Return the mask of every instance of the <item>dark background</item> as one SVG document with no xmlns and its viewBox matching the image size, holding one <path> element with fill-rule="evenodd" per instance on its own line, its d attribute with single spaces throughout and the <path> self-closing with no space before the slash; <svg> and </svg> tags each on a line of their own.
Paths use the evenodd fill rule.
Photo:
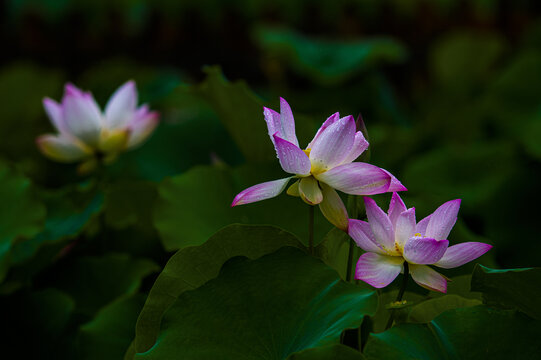
<svg viewBox="0 0 541 360">
<path fill-rule="evenodd" d="M 93 176 L 79 177 L 73 165 L 57 164 L 43 158 L 34 145 L 35 137 L 52 129 L 40 103 L 45 95 L 60 100 L 65 81 L 91 91 L 102 106 L 113 91 L 127 80 L 136 79 L 141 100 L 160 112 L 162 121 L 152 138 L 141 148 L 123 155 L 107 170 L 113 187 L 105 194 L 104 219 L 78 220 L 87 225 L 59 242 L 17 248 L 23 260 L 13 261 L 1 294 L 16 294 L 2 299 L 3 305 L 42 303 L 42 295 L 55 304 L 58 294 L 42 293 L 51 287 L 67 290 L 70 280 L 64 275 L 81 266 L 74 258 L 117 252 L 149 258 L 162 268 L 172 252 L 186 245 L 166 231 L 154 211 L 159 184 L 173 176 L 187 174 L 186 207 L 181 213 L 170 213 L 179 229 L 198 225 L 206 237 L 229 222 L 245 222 L 244 214 L 227 215 L 223 220 L 205 219 L 192 226 L 189 218 L 202 219 L 212 206 L 218 179 L 198 179 L 197 166 L 231 167 L 237 182 L 234 189 L 283 176 L 274 157 L 271 143 L 266 137 L 261 106 L 277 109 L 279 96 L 286 98 L 294 112 L 301 147 L 306 144 L 326 117 L 335 112 L 363 116 L 370 139 L 370 162 L 394 173 L 410 191 L 402 195 L 409 206 L 416 206 L 418 221 L 445 201 L 462 197 L 462 208 L 450 242 L 483 241 L 495 246 L 480 262 L 498 268 L 541 266 L 539 232 L 541 128 L 541 5 L 536 1 L 448 0 L 285 1 L 261 2 L 249 0 L 136 1 L 3 0 L 0 4 L 0 135 L 0 158 L 9 168 L 28 179 L 47 206 L 47 221 L 85 209 L 92 212 L 92 203 L 82 190 Z M 284 199 L 255 206 L 268 223 L 274 223 L 273 211 Z M 90 310 L 71 323 L 73 330 L 93 316 Z M 253 121 L 261 125 L 261 133 L 249 133 L 243 125 Z M 147 292 L 156 277 L 145 278 L 140 292 Z M 142 295 L 134 306 L 132 322 L 145 299 Z M 71 200 L 69 207 L 55 197 L 60 192 Z M 377 200 L 385 210 L 388 196 L 377 196 Z M 318 218 L 322 230 L 330 229 L 323 218 Z M 471 265 L 458 273 L 471 273 Z M 87 245 L 88 238 L 100 239 Z"/>
</svg>

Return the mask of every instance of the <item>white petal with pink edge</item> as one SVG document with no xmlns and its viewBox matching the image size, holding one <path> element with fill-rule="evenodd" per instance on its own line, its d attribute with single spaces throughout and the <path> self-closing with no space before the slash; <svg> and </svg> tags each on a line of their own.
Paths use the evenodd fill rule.
<svg viewBox="0 0 541 360">
<path fill-rule="evenodd" d="M 378 167 L 370 164 L 359 162 L 354 162 L 347 164 L 343 164 L 323 173 L 315 175 L 316 178 L 334 188 L 348 194 L 359 195 L 372 195 L 386 192 L 389 186 L 390 178 L 384 171 Z"/>
<path fill-rule="evenodd" d="M 83 93 L 72 85 L 66 85 L 66 92 L 62 103 L 64 111 L 64 123 L 68 132 L 82 141 L 91 146 L 96 146 L 99 140 L 102 124 L 102 116 L 100 110 L 93 97 L 90 93 Z"/>
<path fill-rule="evenodd" d="M 275 197 L 281 193 L 285 188 L 292 177 L 281 179 L 262 183 L 255 185 L 244 190 L 237 195 L 234 199 L 231 205 L 232 207 L 236 206 L 255 202 L 268 199 Z"/>
<path fill-rule="evenodd" d="M 321 132 L 313 142 L 310 153 L 310 159 L 312 163 L 312 168 L 317 173 L 330 169 L 341 163 L 342 161 L 350 152 L 354 143 L 355 135 L 355 120 L 351 115 L 338 120 Z"/>
<path fill-rule="evenodd" d="M 438 291 L 446 294 L 447 288 L 447 282 L 446 278 L 428 266 L 424 265 L 409 264 L 409 270 L 412 277 L 415 282 L 419 285 L 429 290 Z"/>
<path fill-rule="evenodd" d="M 380 247 L 376 241 L 369 224 L 365 221 L 354 219 L 349 219 L 348 233 L 359 247 L 365 251 L 378 253 L 381 254 L 386 254 L 384 250 Z"/>
<path fill-rule="evenodd" d="M 134 116 L 132 121 L 128 124 L 129 136 L 127 146 L 128 149 L 134 148 L 143 143 L 150 135 L 154 130 L 159 123 L 159 116 L 157 112 L 148 112 L 148 105 L 142 105 L 136 112 Z"/>
<path fill-rule="evenodd" d="M 469 262 L 481 256 L 487 252 L 493 247 L 490 245 L 485 243 L 475 242 L 467 242 L 465 243 L 458 244 L 449 247 L 443 256 L 439 261 L 434 264 L 435 265 L 442 268 L 454 268 L 460 266 Z"/>
<path fill-rule="evenodd" d="M 355 135 L 355 137 L 353 145 L 348 155 L 342 160 L 342 164 L 350 163 L 357 159 L 369 146 L 369 144 L 364 137 L 364 136 L 361 131 L 358 131 Z"/>
<path fill-rule="evenodd" d="M 48 98 L 44 98 L 43 101 L 44 108 L 51 122 L 58 132 L 62 133 L 67 131 L 66 124 L 65 126 L 64 120 L 63 109 L 61 105 L 52 99 Z"/>
<path fill-rule="evenodd" d="M 414 235 L 415 228 L 416 224 L 415 215 L 415 207 L 405 211 L 400 214 L 397 219 L 394 227 L 395 231 L 395 242 L 400 249 L 403 249 L 408 240 Z"/>
<path fill-rule="evenodd" d="M 395 280 L 402 270 L 404 259 L 400 257 L 381 255 L 371 252 L 367 252 L 360 257 L 356 265 L 355 278 L 356 279 L 364 281 L 372 286 L 376 288 L 381 288 L 385 287 Z"/>
<path fill-rule="evenodd" d="M 448 236 L 457 219 L 457 215 L 459 210 L 461 201 L 460 199 L 456 199 L 447 202 L 438 207 L 430 217 L 424 236 L 433 238 L 438 239 L 446 239 Z"/>
<path fill-rule="evenodd" d="M 327 118 L 325 122 L 321 125 L 316 134 L 312 140 L 308 145 L 307 148 L 310 149 L 312 148 L 314 143 L 322 132 L 328 127 L 333 124 L 338 120 L 340 119 L 338 111 Z"/>
<path fill-rule="evenodd" d="M 396 252 L 394 239 L 395 239 L 393 227 L 387 215 L 376 203 L 373 199 L 366 197 L 364 199 L 365 203 L 365 207 L 369 225 L 370 225 L 376 241 L 383 249 L 390 253 Z"/>
<path fill-rule="evenodd" d="M 138 96 L 135 84 L 133 81 L 128 81 L 117 89 L 109 99 L 105 109 L 105 124 L 110 129 L 115 129 L 125 127 L 132 117 L 133 117 L 136 110 Z"/>
<path fill-rule="evenodd" d="M 448 240 L 438 240 L 431 238 L 412 237 L 405 243 L 404 247 L 403 256 L 409 263 L 420 264 L 432 264 L 441 259 L 448 247 Z"/>
<path fill-rule="evenodd" d="M 286 172 L 305 176 L 310 174 L 311 164 L 309 159 L 305 152 L 292 143 L 279 137 L 276 133 L 274 136 L 275 147 L 282 169 Z"/>
<path fill-rule="evenodd" d="M 389 206 L 388 213 L 389 218 L 390 220 L 394 227 L 400 214 L 407 210 L 407 208 L 405 204 L 397 192 L 393 192 Z"/>
</svg>

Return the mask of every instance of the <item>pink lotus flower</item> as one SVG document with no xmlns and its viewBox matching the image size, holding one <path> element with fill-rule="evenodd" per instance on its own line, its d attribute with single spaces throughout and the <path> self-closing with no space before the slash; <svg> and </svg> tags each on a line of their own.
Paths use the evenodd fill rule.
<svg viewBox="0 0 541 360">
<path fill-rule="evenodd" d="M 43 100 L 45 110 L 58 134 L 46 134 L 37 138 L 37 144 L 42 153 L 49 158 L 56 161 L 70 163 L 102 157 L 106 161 L 114 159 L 120 152 L 136 147 L 144 141 L 152 132 L 159 122 L 158 113 L 149 111 L 147 104 L 137 108 L 137 91 L 134 81 L 128 81 L 115 91 L 108 101 L 103 113 L 90 92 L 84 92 L 68 82 L 65 87 L 65 91 L 61 104 L 49 98 Z"/>
<path fill-rule="evenodd" d="M 322 125 L 304 151 L 300 148 L 295 132 L 294 119 L 289 104 L 280 97 L 280 114 L 273 110 L 264 107 L 264 115 L 270 138 L 273 143 L 282 168 L 286 172 L 293 175 L 286 178 L 262 183 L 251 187 L 238 194 L 233 201 L 232 206 L 250 203 L 275 197 L 281 193 L 292 178 L 299 179 L 286 190 L 289 195 L 298 196 L 309 205 L 319 205 L 324 216 L 338 228 L 347 231 L 348 225 L 347 211 L 335 188 L 347 194 L 362 195 L 372 195 L 386 192 L 407 190 L 395 177 L 385 170 L 370 164 L 359 162 L 353 162 L 369 145 L 360 131 L 356 131 L 355 119 L 351 116 L 340 118 L 338 113 L 331 115 Z"/>
<path fill-rule="evenodd" d="M 482 255 L 493 247 L 489 244 L 474 242 L 461 243 L 449 247 L 448 235 L 456 222 L 461 200 L 457 199 L 444 203 L 431 215 L 416 223 L 414 208 L 407 209 L 403 201 L 397 193 L 393 193 L 387 215 L 371 198 L 365 198 L 365 203 L 368 222 L 353 219 L 349 219 L 349 234 L 360 247 L 367 252 L 361 256 L 357 264 L 355 278 L 364 281 L 377 288 L 382 288 L 390 284 L 403 270 L 403 265 L 406 261 L 409 266 L 409 271 L 417 284 L 428 289 L 445 293 L 447 289 L 447 279 L 427 265 L 432 265 L 442 268 L 455 268 L 471 261 Z"/>
</svg>

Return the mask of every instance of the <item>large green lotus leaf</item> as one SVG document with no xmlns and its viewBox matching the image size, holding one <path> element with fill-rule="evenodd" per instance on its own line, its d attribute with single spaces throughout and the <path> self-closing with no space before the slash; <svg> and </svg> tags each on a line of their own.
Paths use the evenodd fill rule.
<svg viewBox="0 0 541 360">
<path fill-rule="evenodd" d="M 394 309 L 396 322 L 401 323 L 406 322 L 429 321 L 444 311 L 463 306 L 472 306 L 480 304 L 481 296 L 480 292 L 474 292 L 470 291 L 471 275 L 463 275 L 450 278 L 448 282 L 447 294 L 443 294 L 438 292 L 428 291 L 418 286 L 410 277 L 408 281 L 407 289 L 403 297 L 406 302 L 405 304 Z M 401 285 L 402 277 L 400 277 L 382 292 L 378 298 L 378 309 L 375 315 L 371 319 L 371 331 L 378 333 L 384 331 L 388 320 L 391 314 L 391 303 L 395 302 L 398 292 L 398 287 Z M 413 316 L 410 320 L 410 312 L 414 312 Z M 442 296 L 447 299 L 439 300 Z"/>
<path fill-rule="evenodd" d="M 519 309 L 537 320 L 541 320 L 541 310 L 540 306 L 541 292 L 541 268 L 529 268 L 500 270 L 487 268 L 481 265 L 477 265 L 473 273 L 471 284 L 472 291 L 482 291 L 483 301 L 487 304 L 493 306 L 513 307 Z"/>
<path fill-rule="evenodd" d="M 143 279 L 159 269 L 155 263 L 146 259 L 134 258 L 128 255 L 115 253 L 97 257 L 82 257 L 75 259 L 64 268 L 56 282 L 56 287 L 63 290 L 72 296 L 76 303 L 77 311 L 85 314 L 90 315 L 112 301 L 122 296 L 133 294 L 138 290 Z"/>
<path fill-rule="evenodd" d="M 426 323 L 430 321 L 442 313 L 448 310 L 473 306 L 481 305 L 482 301 L 475 299 L 467 299 L 457 295 L 450 294 L 424 301 L 419 304 L 414 306 L 409 309 L 408 320 L 409 322 Z"/>
<path fill-rule="evenodd" d="M 199 246 L 184 248 L 171 257 L 153 286 L 137 322 L 135 343 L 137 352 L 147 351 L 157 339 L 163 314 L 185 291 L 195 289 L 217 276 L 222 265 L 230 258 L 236 256 L 243 256 L 255 259 L 272 252 L 284 246 L 301 246 L 295 236 L 278 228 L 270 226 L 236 225 L 231 225 L 215 233 L 208 241 Z"/>
<path fill-rule="evenodd" d="M 29 179 L 14 171 L 5 162 L 0 162 L 0 281 L 4 279 L 5 273 L 10 263 L 10 253 L 15 241 L 20 241 L 30 238 L 38 233 L 42 229 L 46 211 L 45 206 L 37 199 Z"/>
<path fill-rule="evenodd" d="M 537 331 L 540 323 L 514 311 L 497 310 L 482 306 L 477 306 L 446 311 L 427 324 L 404 324 L 394 327 L 383 333 L 371 335 L 364 350 L 364 355 L 369 359 L 396 359 L 401 360 L 412 359 L 465 359 L 536 359 L 541 350 L 541 344 L 538 340 Z"/>
<path fill-rule="evenodd" d="M 77 359 L 110 359 L 112 360 L 121 359 L 126 349 L 134 337 L 134 329 L 138 314 L 143 306 L 146 296 L 143 294 L 136 294 L 133 296 L 119 299 L 107 305 L 98 312 L 93 320 L 81 326 L 78 334 L 77 351 Z"/>
<path fill-rule="evenodd" d="M 291 355 L 286 359 L 291 360 L 334 360 L 338 359 L 343 360 L 361 360 L 365 357 L 357 350 L 342 344 L 334 344 L 332 345 L 322 346 L 320 347 L 307 349 Z"/>
<path fill-rule="evenodd" d="M 204 81 L 193 89 L 194 93 L 207 100 L 215 111 L 242 153 L 247 160 L 256 162 L 273 160 L 276 156 L 272 145 L 269 141 L 269 135 L 263 115 L 263 103 L 257 96 L 253 94 L 244 82 L 231 83 L 226 80 L 219 67 L 208 67 L 204 69 L 208 77 Z"/>
<path fill-rule="evenodd" d="M 193 359 L 237 359 L 241 357 L 247 359 L 283 359 L 300 350 L 338 342 L 342 331 L 347 328 L 359 326 L 364 315 L 374 313 L 377 305 L 377 297 L 375 291 L 363 289 L 341 281 L 335 271 L 300 249 L 286 247 L 255 260 L 236 258 L 225 264 L 218 277 L 195 290 L 183 293 L 169 309 L 164 316 L 158 341 L 148 352 L 136 355 L 136 359 L 167 359 L 175 357 Z"/>
<path fill-rule="evenodd" d="M 392 39 L 383 38 L 358 39 L 350 41 L 344 41 L 310 38 L 285 28 L 259 27 L 255 33 L 255 38 L 261 48 L 268 53 L 268 57 L 279 60 L 293 69 L 298 73 L 307 77 L 316 82 L 324 84 L 339 83 L 344 81 L 361 72 L 385 63 L 400 63 L 406 58 L 406 50 L 403 45 Z"/>
<path fill-rule="evenodd" d="M 251 204 L 243 205 L 232 208 L 229 206 L 237 193 L 250 186 L 266 181 L 287 177 L 284 173 L 265 166 L 248 166 L 232 169 L 217 166 L 197 167 L 183 174 L 164 180 L 158 187 L 158 198 L 154 211 L 154 223 L 161 237 L 165 248 L 170 251 L 204 243 L 215 232 L 230 223 L 273 224 L 293 233 L 307 245 L 309 207 L 298 198 L 291 197 L 284 192 L 275 198 Z M 315 243 L 318 244 L 331 227 L 330 223 L 322 216 L 319 210 L 315 208 Z"/>
</svg>

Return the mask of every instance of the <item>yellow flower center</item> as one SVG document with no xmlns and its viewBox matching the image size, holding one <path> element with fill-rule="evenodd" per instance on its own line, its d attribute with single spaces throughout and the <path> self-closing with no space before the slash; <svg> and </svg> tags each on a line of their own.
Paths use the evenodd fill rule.
<svg viewBox="0 0 541 360">
<path fill-rule="evenodd" d="M 316 162 L 312 162 L 311 160 L 311 169 L 310 171 L 311 175 L 317 175 L 322 173 L 328 170 L 326 166 L 323 166 L 323 164 Z M 308 148 L 304 150 L 301 150 L 309 157 L 312 149 Z"/>
</svg>

